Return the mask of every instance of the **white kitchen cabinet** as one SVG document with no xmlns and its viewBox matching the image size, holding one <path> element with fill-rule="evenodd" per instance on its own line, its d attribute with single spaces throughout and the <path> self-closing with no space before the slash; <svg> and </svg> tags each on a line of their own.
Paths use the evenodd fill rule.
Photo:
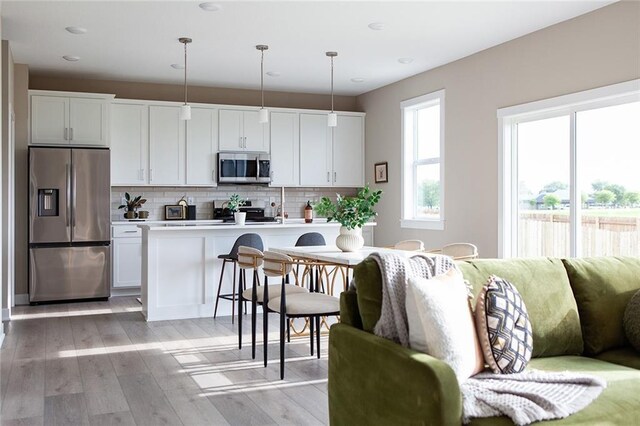
<svg viewBox="0 0 640 426">
<path fill-rule="evenodd" d="M 338 122 L 337 126 L 333 128 L 333 185 L 340 187 L 359 187 L 364 186 L 364 120 L 362 116 L 356 116 L 338 115 Z"/>
<path fill-rule="evenodd" d="M 355 115 L 338 115 L 338 125 L 332 128 L 327 126 L 327 114 L 308 114 L 300 113 L 300 186 L 322 186 L 359 187 L 364 185 L 364 117 Z"/>
<path fill-rule="evenodd" d="M 186 185 L 200 185 L 215 186 L 217 181 L 216 172 L 216 156 L 218 148 L 218 110 L 213 108 L 207 108 L 191 107 L 191 120 L 187 121 L 186 128 Z"/>
<path fill-rule="evenodd" d="M 110 122 L 111 156 L 111 185 L 142 185 L 147 183 L 148 173 L 148 150 L 149 146 L 148 127 L 148 106 L 144 104 L 114 103 L 111 106 Z"/>
<path fill-rule="evenodd" d="M 149 153 L 149 183 L 155 185 L 180 185 L 185 183 L 185 120 L 179 120 L 180 106 L 168 106 L 150 105 L 149 110 L 149 138 L 150 142 Z"/>
<path fill-rule="evenodd" d="M 260 152 L 268 152 L 269 148 L 268 137 L 268 123 L 258 123 L 258 110 L 231 110 L 221 109 L 219 112 L 219 147 L 220 151 L 237 151 Z"/>
<path fill-rule="evenodd" d="M 300 115 L 300 186 L 332 186 L 332 136 L 330 128 L 327 125 L 327 119 L 326 114 L 308 114 L 304 113 Z"/>
<path fill-rule="evenodd" d="M 294 112 L 271 112 L 270 116 L 271 168 L 271 186 L 299 186 L 300 182 L 300 143 L 299 120 L 299 114 Z"/>
<path fill-rule="evenodd" d="M 112 262 L 112 288 L 116 289 L 121 288 L 141 287 L 142 246 L 141 235 L 140 229 L 135 226 L 122 225 L 113 227 Z"/>
<path fill-rule="evenodd" d="M 30 143 L 36 145 L 85 145 L 105 146 L 109 145 L 108 132 L 108 99 L 113 96 L 106 95 L 86 96 L 71 96 L 63 92 L 56 92 L 52 95 L 47 95 L 46 92 L 32 91 L 30 96 L 31 108 L 31 128 Z"/>
</svg>

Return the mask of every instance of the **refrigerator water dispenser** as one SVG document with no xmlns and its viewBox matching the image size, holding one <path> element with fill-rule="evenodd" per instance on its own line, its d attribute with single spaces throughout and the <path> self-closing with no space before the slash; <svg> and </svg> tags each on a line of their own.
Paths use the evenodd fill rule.
<svg viewBox="0 0 640 426">
<path fill-rule="evenodd" d="M 59 189 L 38 189 L 38 216 L 58 216 L 59 214 L 58 201 Z"/>
</svg>

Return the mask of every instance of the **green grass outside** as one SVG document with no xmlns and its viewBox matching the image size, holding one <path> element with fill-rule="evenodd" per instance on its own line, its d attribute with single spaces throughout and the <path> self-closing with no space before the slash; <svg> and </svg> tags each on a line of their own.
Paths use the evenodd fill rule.
<svg viewBox="0 0 640 426">
<path fill-rule="evenodd" d="M 607 217 L 640 217 L 640 208 L 630 208 L 608 209 L 596 208 L 598 209 L 582 209 L 582 216 Z M 520 210 L 520 213 L 551 214 L 560 215 L 569 215 L 569 209 L 568 209 L 548 210 Z"/>
</svg>

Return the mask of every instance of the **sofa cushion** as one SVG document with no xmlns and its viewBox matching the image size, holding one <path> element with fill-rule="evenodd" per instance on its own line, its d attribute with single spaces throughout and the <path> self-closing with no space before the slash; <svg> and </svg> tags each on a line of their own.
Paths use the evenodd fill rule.
<svg viewBox="0 0 640 426">
<path fill-rule="evenodd" d="M 358 307 L 361 317 L 363 330 L 369 332 L 373 333 L 373 330 L 381 315 L 382 299 L 382 276 L 378 265 L 374 259 L 366 259 L 354 268 L 354 277 L 357 287 L 357 295 Z"/>
<path fill-rule="evenodd" d="M 492 276 L 477 297 L 475 316 L 478 336 L 481 345 L 485 360 L 493 372 L 507 374 L 518 373 L 524 370 L 532 355 L 532 330 L 526 307 L 519 293 L 511 283 L 496 276 Z"/>
<path fill-rule="evenodd" d="M 630 344 L 638 351 L 640 351 L 640 290 L 635 293 L 626 306 L 623 319 L 623 326 L 625 335 Z"/>
<path fill-rule="evenodd" d="M 640 287 L 640 258 L 608 257 L 588 258 L 563 259 L 579 309 L 586 354 L 595 355 L 609 349 L 625 346 L 626 342 L 623 329 L 623 315 L 628 302 Z"/>
<path fill-rule="evenodd" d="M 595 356 L 595 358 L 612 363 L 621 365 L 629 367 L 640 370 L 640 353 L 634 349 L 629 347 L 623 348 L 618 348 L 605 351 Z"/>
<path fill-rule="evenodd" d="M 519 291 L 527 307 L 533 333 L 533 357 L 581 354 L 583 345 L 578 311 L 565 269 L 560 259 L 537 258 L 539 259 L 485 259 L 471 260 L 457 263 L 464 276 L 473 286 L 474 294 L 478 294 L 491 275 L 496 275 L 512 283 Z"/>
<path fill-rule="evenodd" d="M 577 372 L 594 375 L 607 381 L 607 387 L 592 403 L 582 410 L 564 419 L 554 420 L 552 424 L 565 425 L 603 424 L 610 425 L 617 425 L 636 424 L 640 414 L 640 396 L 637 391 L 640 384 L 640 371 L 626 367 L 586 357 L 572 356 L 561 356 L 557 357 L 539 358 L 531 361 L 529 368 L 550 371 L 564 371 Z M 493 418 L 473 419 L 470 425 L 510 425 L 514 424 L 506 417 Z"/>
</svg>

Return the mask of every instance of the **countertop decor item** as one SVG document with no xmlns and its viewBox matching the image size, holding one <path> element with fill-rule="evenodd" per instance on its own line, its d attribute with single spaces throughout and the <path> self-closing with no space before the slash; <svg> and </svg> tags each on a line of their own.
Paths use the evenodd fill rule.
<svg viewBox="0 0 640 426">
<path fill-rule="evenodd" d="M 340 234 L 336 240 L 336 244 L 342 251 L 355 251 L 359 249 L 364 245 L 364 241 L 362 237 L 362 226 L 377 214 L 373 208 L 380 200 L 382 194 L 382 190 L 372 191 L 368 185 L 358 191 L 360 192 L 354 197 L 342 197 L 339 193 L 334 204 L 328 197 L 322 197 L 320 202 L 315 206 L 317 213 L 322 216 L 326 216 L 328 221 L 338 221 L 341 225 Z"/>
<path fill-rule="evenodd" d="M 131 197 L 131 195 L 127 192 L 125 192 L 125 203 L 120 205 L 117 209 L 125 209 L 124 217 L 127 219 L 134 219 L 138 216 L 137 209 L 141 207 L 147 200 L 142 198 L 142 196 Z"/>
<path fill-rule="evenodd" d="M 239 225 L 244 225 L 246 218 L 246 212 L 242 212 L 238 209 L 246 204 L 245 200 L 241 198 L 238 194 L 232 194 L 228 202 L 227 206 L 234 215 L 235 223 Z"/>
<path fill-rule="evenodd" d="M 165 205 L 165 220 L 183 220 L 184 218 L 184 209 L 182 205 Z"/>
</svg>

